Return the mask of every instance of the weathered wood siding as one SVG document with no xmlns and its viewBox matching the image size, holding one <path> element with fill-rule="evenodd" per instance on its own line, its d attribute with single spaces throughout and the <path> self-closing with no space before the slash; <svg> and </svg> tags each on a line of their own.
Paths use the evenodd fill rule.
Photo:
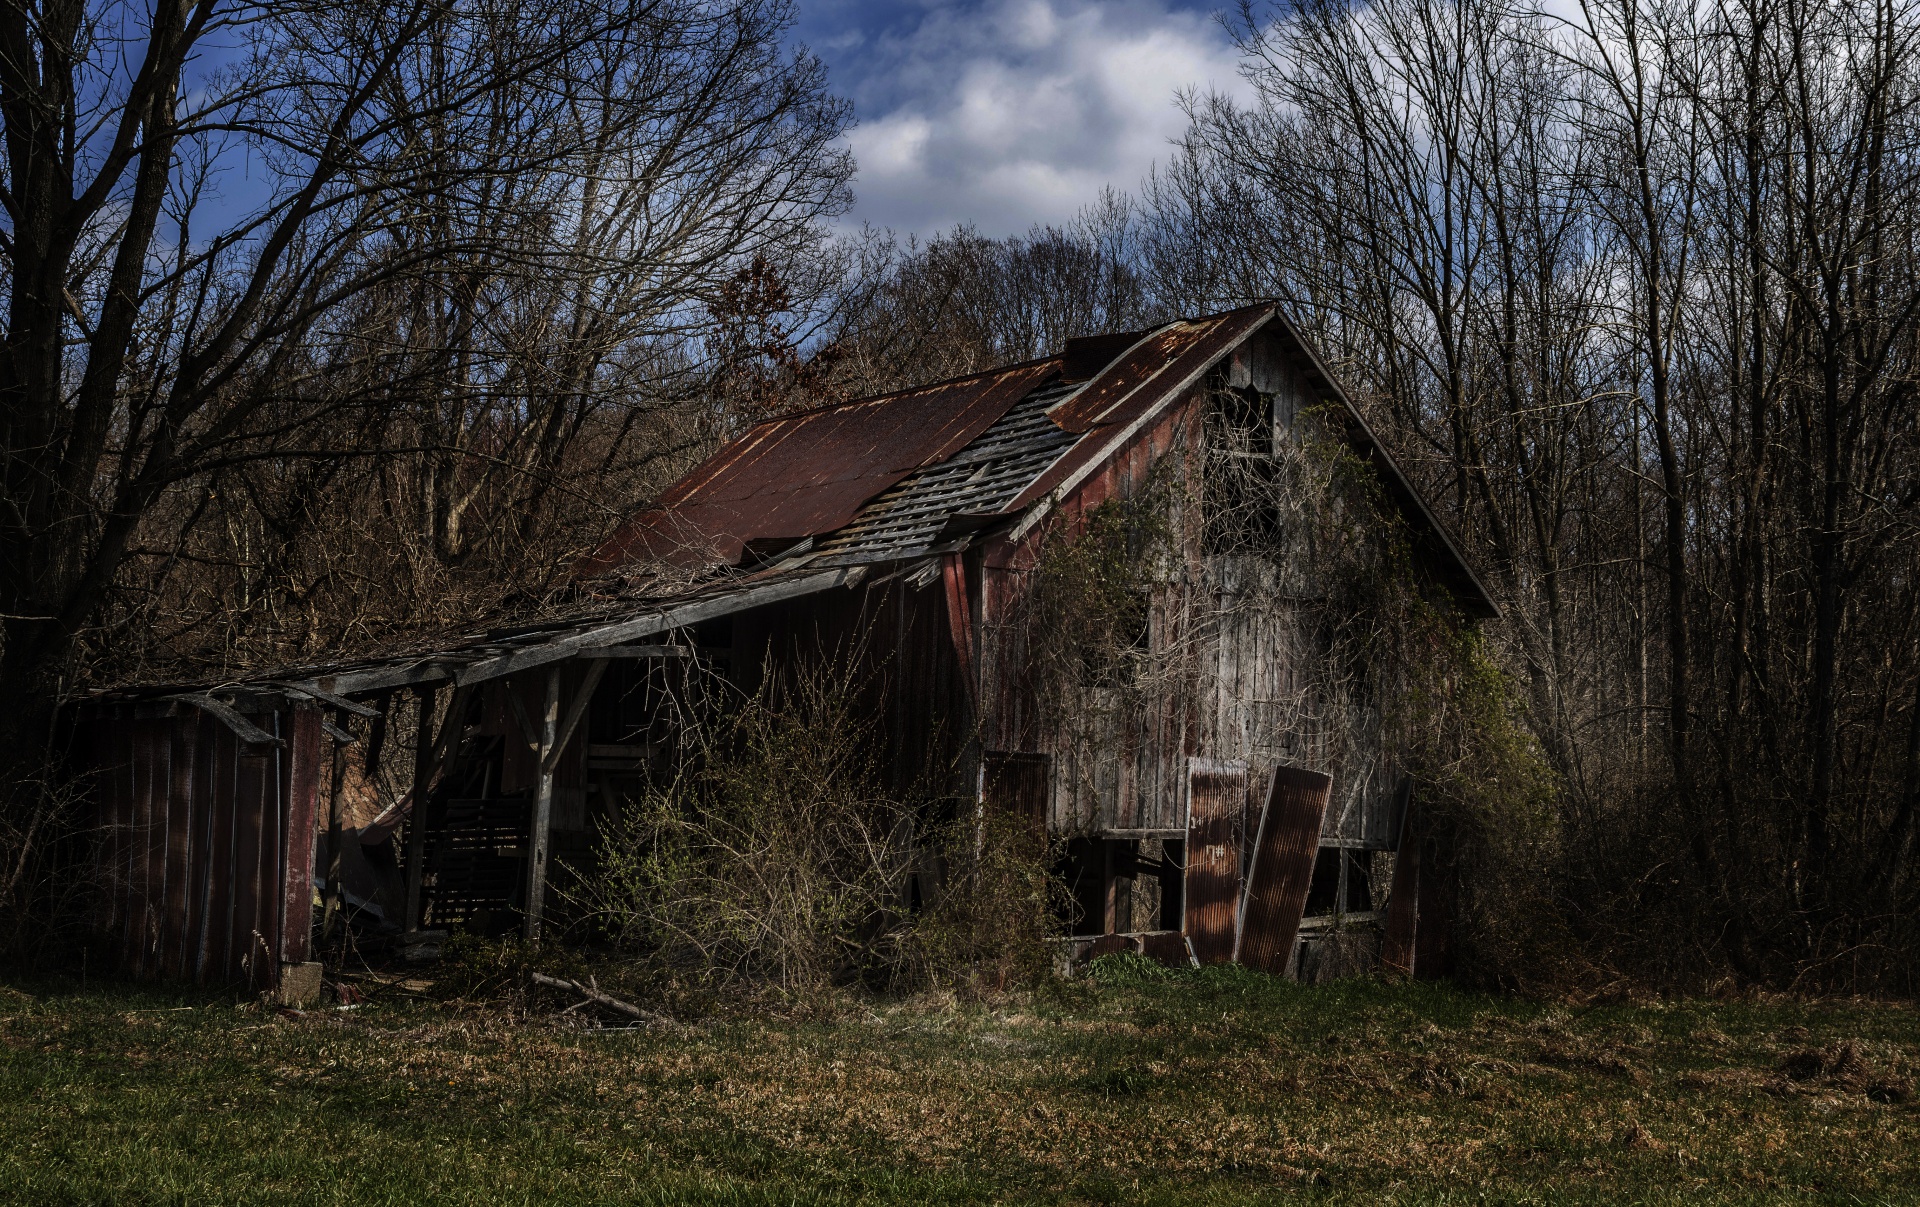
<svg viewBox="0 0 1920 1207">
<path fill-rule="evenodd" d="M 1208 488 L 1206 414 L 1216 390 L 1248 388 L 1260 394 L 1273 448 L 1310 438 L 1317 395 L 1275 337 L 1260 334 L 1059 504 L 1051 521 L 1021 542 L 991 541 L 981 555 L 983 679 L 987 685 L 983 737 L 988 748 L 1049 754 L 1056 769 L 1051 824 L 1060 833 L 1150 829 L 1185 831 L 1188 758 L 1246 762 L 1250 795 L 1263 793 L 1276 765 L 1328 773 L 1334 781 L 1321 842 L 1389 847 L 1393 795 L 1399 778 L 1384 742 L 1378 685 L 1343 681 L 1331 661 L 1320 559 L 1307 536 L 1282 529 L 1279 557 L 1209 552 L 1202 522 Z M 1142 490 L 1157 465 L 1177 475 L 1166 518 L 1176 546 L 1154 569 L 1148 658 L 1153 687 L 1129 708 L 1113 708 L 1113 697 L 1089 697 L 1083 714 L 1048 721 L 1034 694 L 1027 635 L 1014 620 L 1048 541 L 1073 537 L 1101 503 Z"/>
</svg>

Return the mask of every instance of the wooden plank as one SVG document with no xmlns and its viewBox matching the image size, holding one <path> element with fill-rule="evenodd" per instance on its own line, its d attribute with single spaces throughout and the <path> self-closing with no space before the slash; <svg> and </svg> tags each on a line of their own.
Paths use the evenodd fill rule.
<svg viewBox="0 0 1920 1207">
<path fill-rule="evenodd" d="M 1413 972 L 1418 931 L 1419 843 L 1405 843 L 1396 855 L 1390 888 L 1381 961 L 1383 970 L 1410 976 Z"/>
<path fill-rule="evenodd" d="M 224 869 L 215 852 L 217 803 L 214 789 L 218 763 L 218 740 L 223 728 L 208 715 L 194 710 L 183 710 L 182 721 L 192 726 L 194 759 L 191 787 L 192 830 L 187 929 L 184 936 L 180 976 L 197 982 L 202 980 L 215 878 Z"/>
<path fill-rule="evenodd" d="M 521 651 L 474 662 L 456 671 L 455 683 L 466 685 L 575 657 L 583 650 L 625 644 L 633 640 L 772 603 L 823 591 L 844 582 L 848 571 L 836 569 L 788 579 L 780 579 L 757 588 L 655 611 L 624 622 L 600 626 Z"/>
<path fill-rule="evenodd" d="M 995 815 L 1023 819 L 1036 834 L 1044 834 L 1049 808 L 1053 777 L 1051 756 L 1044 754 L 989 751 L 984 754 L 981 784 L 981 804 L 986 811 Z"/>
<path fill-rule="evenodd" d="M 1329 775 L 1301 768 L 1276 766 L 1251 855 L 1234 952 L 1235 961 L 1278 975 L 1285 973 L 1290 961 L 1310 887 L 1319 838 L 1333 784 Z"/>
<path fill-rule="evenodd" d="M 103 905 L 98 920 L 102 934 L 116 933 L 126 909 L 123 858 L 130 826 L 131 776 L 131 736 L 126 707 L 112 707 L 93 721 L 92 735 L 96 766 L 100 768 L 98 782 L 98 820 L 102 833 L 98 859 Z"/>
<path fill-rule="evenodd" d="M 231 943 L 232 915 L 237 868 L 234 855 L 237 821 L 236 800 L 238 741 L 231 731 L 207 715 L 201 725 L 201 737 L 208 747 L 207 826 L 208 870 L 202 912 L 200 949 L 196 952 L 195 981 L 204 984 L 222 984 L 230 979 L 228 954 Z"/>
<path fill-rule="evenodd" d="M 515 722 L 528 749 L 537 752 L 540 744 L 537 730 L 527 712 L 516 685 L 509 680 L 501 688 L 507 701 L 509 714 Z"/>
<path fill-rule="evenodd" d="M 1202 963 L 1224 963 L 1233 957 L 1235 916 L 1240 893 L 1241 854 L 1237 830 L 1247 791 L 1248 764 L 1240 760 L 1218 760 L 1194 757 L 1187 761 L 1187 814 L 1184 930 L 1191 942 L 1195 958 Z"/>
<path fill-rule="evenodd" d="M 323 711 L 316 707 L 293 706 L 287 712 L 290 724 L 285 808 L 286 829 L 283 835 L 282 905 L 278 957 L 282 963 L 300 963 L 310 958 L 313 886 L 312 873 L 321 761 L 329 757 L 327 748 L 339 749 L 345 744 L 326 741 Z"/>
<path fill-rule="evenodd" d="M 289 683 L 273 682 L 270 686 L 284 687 L 291 691 L 329 705 L 342 712 L 371 720 L 381 715 L 375 708 L 347 699 L 322 688 L 313 683 Z"/>
<path fill-rule="evenodd" d="M 540 939 L 549 849 L 554 779 L 553 756 L 557 750 L 557 740 L 562 667 L 553 664 L 548 670 L 545 702 L 543 710 L 539 768 L 531 837 L 532 854 L 529 861 L 527 902 L 524 924 L 525 937 L 530 944 L 537 944 Z"/>
<path fill-rule="evenodd" d="M 406 901 L 402 932 L 410 932 L 419 928 L 422 917 L 426 833 L 431 799 L 435 787 L 457 758 L 465 733 L 465 719 L 472 688 L 455 686 L 436 735 L 433 730 L 433 701 L 431 693 L 422 693 L 416 739 L 414 783 L 409 793 L 407 807 L 408 824 L 406 842 Z"/>
<path fill-rule="evenodd" d="M 286 777 L 291 768 L 285 749 L 290 729 L 282 712 L 273 712 L 265 717 L 281 745 L 268 749 L 261 763 L 261 831 L 259 849 L 259 890 L 249 952 L 251 956 L 250 987 L 257 991 L 276 988 L 279 982 L 281 941 L 284 921 L 284 890 L 287 876 L 286 817 L 287 802 Z"/>
<path fill-rule="evenodd" d="M 435 695 L 431 690 L 418 693 L 418 719 L 416 728 L 413 782 L 409 800 L 405 849 L 405 877 L 406 895 L 403 915 L 400 921 L 403 933 L 417 931 L 421 924 L 427 814 L 427 799 L 430 794 L 435 746 L 433 720 Z"/>
<path fill-rule="evenodd" d="M 239 712 L 225 703 L 203 693 L 181 695 L 178 700 L 213 715 L 229 727 L 242 742 L 252 746 L 271 747 L 282 745 L 282 741 L 249 721 Z"/>
<path fill-rule="evenodd" d="M 223 972 L 226 982 L 244 982 L 251 988 L 258 955 L 255 939 L 260 927 L 262 887 L 262 816 L 268 797 L 265 785 L 270 768 L 263 745 L 236 744 L 234 752 L 233 831 L 233 879 Z"/>
<path fill-rule="evenodd" d="M 1436 849 L 1429 840 L 1420 842 L 1420 870 L 1415 897 L 1417 903 L 1418 923 L 1413 946 L 1413 975 L 1421 979 L 1433 979 L 1446 975 L 1451 969 L 1452 958 L 1450 897 L 1442 873 L 1444 869 L 1436 857 Z"/>
<path fill-rule="evenodd" d="M 350 694 L 392 690 L 397 688 L 437 686 L 453 679 L 462 664 L 444 657 L 415 660 L 398 666 L 382 666 L 327 676 L 334 692 Z M 306 680 L 298 684 L 304 688 Z"/>
<path fill-rule="evenodd" d="M 1410 976 L 1413 968 L 1418 916 L 1419 843 L 1413 836 L 1414 827 L 1410 824 L 1412 781 L 1410 776 L 1403 776 L 1396 792 L 1388 822 L 1390 839 L 1396 852 L 1392 877 L 1389 888 L 1381 961 L 1384 970 Z"/>
<path fill-rule="evenodd" d="M 137 722 L 135 757 L 137 766 L 138 811 L 136 818 L 134 927 L 129 933 L 129 969 L 139 978 L 159 975 L 164 924 L 172 723 L 171 718 Z"/>
</svg>

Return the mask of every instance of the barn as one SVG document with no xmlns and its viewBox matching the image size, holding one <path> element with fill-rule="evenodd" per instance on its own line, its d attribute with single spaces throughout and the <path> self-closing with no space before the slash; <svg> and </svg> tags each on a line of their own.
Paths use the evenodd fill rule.
<svg viewBox="0 0 1920 1207">
<path fill-rule="evenodd" d="M 1346 616 L 1366 612 L 1369 528 L 1383 529 L 1423 598 L 1469 625 L 1497 610 L 1456 543 L 1373 435 L 1322 360 L 1275 304 L 1262 304 L 1140 331 L 1072 340 L 1056 355 L 914 389 L 780 416 L 750 427 L 637 513 L 580 566 L 572 600 L 523 624 L 221 684 L 153 685 L 102 692 L 78 710 L 99 813 L 96 878 L 99 922 L 132 973 L 295 992 L 315 981 L 314 938 L 347 916 L 378 922 L 404 951 L 460 927 L 539 938 L 556 927 L 552 877 L 590 863 L 598 831 L 641 786 L 672 773 L 691 683 L 708 676 L 747 691 L 771 669 L 821 655 L 854 659 L 892 785 L 953 810 L 1022 817 L 1052 836 L 1072 902 L 1060 920 L 1073 955 L 1126 950 L 1181 964 L 1237 961 L 1308 979 L 1384 963 L 1423 974 L 1445 967 L 1445 889 L 1420 841 L 1418 791 L 1393 736 L 1394 674 L 1360 666 L 1340 638 Z"/>
</svg>

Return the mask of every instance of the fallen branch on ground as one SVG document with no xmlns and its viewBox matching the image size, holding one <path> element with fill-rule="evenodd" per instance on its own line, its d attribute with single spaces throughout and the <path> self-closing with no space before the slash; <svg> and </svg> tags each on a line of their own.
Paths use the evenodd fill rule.
<svg viewBox="0 0 1920 1207">
<path fill-rule="evenodd" d="M 611 996 L 598 989 L 597 984 L 583 984 L 577 981 L 549 976 L 538 972 L 531 972 L 531 978 L 535 984 L 574 991 L 589 1001 L 653 1026 L 675 1031 L 685 1031 L 685 1026 L 666 1016 L 642 1008 Z"/>
</svg>

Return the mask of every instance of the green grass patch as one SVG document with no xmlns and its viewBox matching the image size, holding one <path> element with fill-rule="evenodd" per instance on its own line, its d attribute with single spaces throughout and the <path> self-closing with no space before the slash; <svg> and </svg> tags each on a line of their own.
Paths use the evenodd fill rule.
<svg viewBox="0 0 1920 1207">
<path fill-rule="evenodd" d="M 1308 988 L 1232 968 L 1180 973 L 1107 960 L 1090 977 L 1053 992 L 970 1007 L 935 1000 L 847 1005 L 827 1019 L 722 1019 L 683 1035 L 583 1029 L 457 1002 L 390 1000 L 292 1017 L 199 994 L 20 981 L 0 990 L 0 1204 L 380 1204 L 1327 1203 L 1920 1203 L 1919 1018 L 1910 1006 L 1839 1002 L 1691 1002 L 1570 1008 L 1412 985 L 1359 982 Z"/>
</svg>

